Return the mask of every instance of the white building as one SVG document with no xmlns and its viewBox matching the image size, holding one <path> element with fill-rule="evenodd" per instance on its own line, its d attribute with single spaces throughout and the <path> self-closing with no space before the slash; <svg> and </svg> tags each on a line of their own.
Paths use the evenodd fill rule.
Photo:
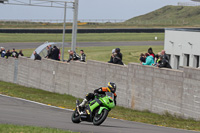
<svg viewBox="0 0 200 133">
<path fill-rule="evenodd" d="M 199 62 L 200 64 L 200 30 L 194 29 L 165 29 L 165 39 L 164 48 L 167 54 L 169 55 L 171 67 L 174 69 L 178 69 L 180 65 L 181 66 L 188 66 L 197 68 L 200 66 Z"/>
</svg>

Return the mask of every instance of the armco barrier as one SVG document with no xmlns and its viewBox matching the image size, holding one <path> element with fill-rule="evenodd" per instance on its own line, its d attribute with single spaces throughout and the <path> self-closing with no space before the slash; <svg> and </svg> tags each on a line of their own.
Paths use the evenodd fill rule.
<svg viewBox="0 0 200 133">
<path fill-rule="evenodd" d="M 121 106 L 139 110 L 149 110 L 149 111 L 161 114 L 166 112 L 187 118 L 193 118 L 200 121 L 200 70 L 193 68 L 183 67 L 182 70 L 161 69 L 149 66 L 142 66 L 139 64 L 133 63 L 129 63 L 128 66 L 124 66 L 89 60 L 87 63 L 77 62 L 64 63 L 45 59 L 41 61 L 35 61 L 28 58 L 21 57 L 18 59 L 10 58 L 8 59 L 0 58 L 0 65 L 1 75 L 0 80 L 15 83 L 29 87 L 33 87 L 53 92 L 64 94 L 70 94 L 77 97 L 83 98 L 87 92 L 93 92 L 93 90 L 101 86 L 106 86 L 107 82 L 111 81 L 117 83 L 117 104 Z"/>
<path fill-rule="evenodd" d="M 137 28 L 133 29 L 79 29 L 78 28 L 77 33 L 164 33 L 164 28 Z M 63 33 L 63 30 L 61 29 L 0 29 L 0 33 Z M 68 33 L 72 33 L 72 30 L 70 29 L 66 29 L 65 32 Z"/>
<path fill-rule="evenodd" d="M 128 28 L 122 29 L 124 28 L 117 29 L 113 29 L 113 28 L 111 29 L 79 29 L 78 28 L 77 33 L 164 33 L 165 31 L 165 29 L 163 28 Z M 0 29 L 0 33 L 63 33 L 63 30 L 61 29 Z M 200 30 L 200 28 L 184 28 L 184 30 L 188 29 L 189 30 Z M 66 29 L 65 32 L 68 33 L 72 33 L 72 30 L 70 29 Z"/>
</svg>

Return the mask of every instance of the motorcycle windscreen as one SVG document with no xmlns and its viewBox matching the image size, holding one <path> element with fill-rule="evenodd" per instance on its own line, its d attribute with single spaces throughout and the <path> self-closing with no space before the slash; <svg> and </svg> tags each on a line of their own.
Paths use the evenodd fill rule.
<svg viewBox="0 0 200 133">
<path fill-rule="evenodd" d="M 111 92 L 105 92 L 106 95 L 110 98 L 114 100 L 114 94 Z"/>
</svg>

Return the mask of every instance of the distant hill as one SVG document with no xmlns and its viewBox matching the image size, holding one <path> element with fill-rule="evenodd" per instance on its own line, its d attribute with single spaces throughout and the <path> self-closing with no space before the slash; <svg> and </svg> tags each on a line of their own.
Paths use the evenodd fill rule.
<svg viewBox="0 0 200 133">
<path fill-rule="evenodd" d="M 130 19 L 125 22 L 129 22 L 144 21 L 156 21 L 169 22 L 170 24 L 170 20 L 172 22 L 183 22 L 184 24 L 193 25 L 200 25 L 200 6 L 166 6 L 164 7 L 159 9 L 144 15 L 138 16 Z"/>
</svg>

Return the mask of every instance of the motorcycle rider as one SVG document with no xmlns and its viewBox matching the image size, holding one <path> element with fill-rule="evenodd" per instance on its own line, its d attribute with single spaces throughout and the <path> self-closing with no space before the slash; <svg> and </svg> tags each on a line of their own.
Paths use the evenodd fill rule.
<svg viewBox="0 0 200 133">
<path fill-rule="evenodd" d="M 86 103 L 89 101 L 94 99 L 95 97 L 95 95 L 101 94 L 105 94 L 105 92 L 110 92 L 114 93 L 114 101 L 116 106 L 116 98 L 117 96 L 115 92 L 116 92 L 116 84 L 112 82 L 108 82 L 108 87 L 100 87 L 99 89 L 95 89 L 94 92 L 95 93 L 88 93 L 80 105 L 79 106 L 81 111 L 83 107 L 84 108 Z M 81 112 L 83 113 L 82 110 Z"/>
</svg>

